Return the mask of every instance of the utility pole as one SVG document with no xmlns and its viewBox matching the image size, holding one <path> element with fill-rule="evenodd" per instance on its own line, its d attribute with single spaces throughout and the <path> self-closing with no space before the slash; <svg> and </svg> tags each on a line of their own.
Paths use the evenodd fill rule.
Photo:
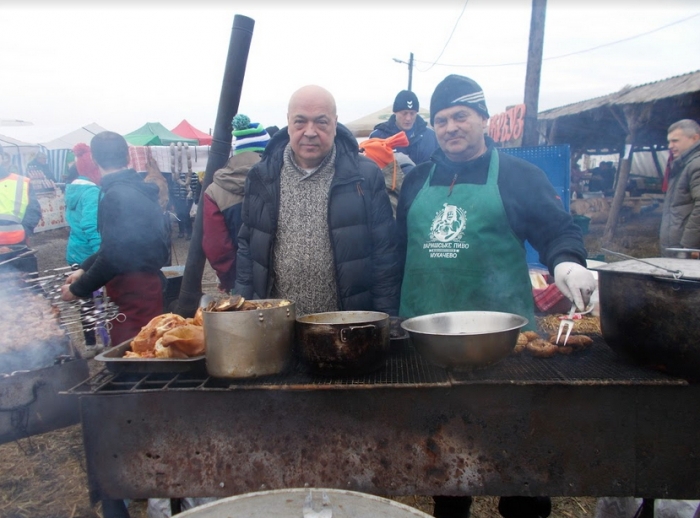
<svg viewBox="0 0 700 518">
<path fill-rule="evenodd" d="M 537 123 L 538 106 L 545 24 L 546 0 L 532 0 L 532 7 L 530 32 L 524 96 L 525 114 L 522 142 L 522 146 L 537 146 L 539 142 Z"/>
<path fill-rule="evenodd" d="M 412 74 L 414 61 L 414 57 L 413 53 L 410 53 L 409 63 L 396 58 L 392 58 L 395 62 L 408 65 L 408 70 L 409 74 L 408 79 L 408 91 L 411 91 L 412 87 Z"/>
</svg>

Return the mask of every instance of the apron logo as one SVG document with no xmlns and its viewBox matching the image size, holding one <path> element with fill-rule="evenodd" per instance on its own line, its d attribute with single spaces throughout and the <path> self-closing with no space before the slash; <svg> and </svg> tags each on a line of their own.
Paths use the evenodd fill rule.
<svg viewBox="0 0 700 518">
<path fill-rule="evenodd" d="M 466 211 L 456 206 L 445 203 L 442 210 L 438 211 L 431 225 L 429 237 L 429 241 L 423 244 L 423 248 L 428 250 L 431 258 L 444 258 L 453 259 L 457 258 L 460 250 L 469 248 L 469 244 L 461 242 L 466 225 L 467 220 Z"/>
<path fill-rule="evenodd" d="M 432 241 L 437 241 L 445 243 L 460 240 L 464 232 L 466 224 L 466 212 L 462 209 L 454 205 L 445 204 L 443 204 L 444 209 L 437 212 L 431 226 L 429 239 Z"/>
</svg>

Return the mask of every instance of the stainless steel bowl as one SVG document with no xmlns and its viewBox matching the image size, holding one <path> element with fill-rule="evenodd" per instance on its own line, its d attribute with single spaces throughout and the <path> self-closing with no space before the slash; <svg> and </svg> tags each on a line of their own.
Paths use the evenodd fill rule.
<svg viewBox="0 0 700 518">
<path fill-rule="evenodd" d="M 509 355 L 515 347 L 520 329 L 528 323 L 528 319 L 515 314 L 484 311 L 465 311 L 430 314 L 404 320 L 401 325 L 409 334 L 417 351 L 432 363 L 441 367 L 458 371 L 494 364 Z"/>
</svg>

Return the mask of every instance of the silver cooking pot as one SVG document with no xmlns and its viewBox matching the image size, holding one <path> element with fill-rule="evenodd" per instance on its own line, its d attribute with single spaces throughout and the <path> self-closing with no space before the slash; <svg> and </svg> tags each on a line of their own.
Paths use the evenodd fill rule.
<svg viewBox="0 0 700 518">
<path fill-rule="evenodd" d="M 606 342 L 613 350 L 638 362 L 673 374 L 694 379 L 700 379 L 700 326 L 696 323 L 700 312 L 700 261 L 688 259 L 666 258 L 647 258 L 642 260 L 629 260 L 612 263 L 594 269 L 598 272 L 599 287 L 601 331 Z"/>
<path fill-rule="evenodd" d="M 287 305 L 248 311 L 203 312 L 204 333 L 206 348 L 206 367 L 210 376 L 223 378 L 248 378 L 280 373 L 289 366 L 293 352 L 295 317 L 295 303 Z M 281 300 L 268 299 L 269 302 L 277 303 Z"/>
</svg>

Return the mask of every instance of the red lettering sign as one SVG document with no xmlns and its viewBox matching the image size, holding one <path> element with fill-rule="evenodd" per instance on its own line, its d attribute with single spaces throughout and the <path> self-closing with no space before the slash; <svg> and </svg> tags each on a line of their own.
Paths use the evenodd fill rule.
<svg viewBox="0 0 700 518">
<path fill-rule="evenodd" d="M 526 108 L 524 104 L 520 104 L 509 108 L 506 112 L 493 115 L 490 119 L 488 129 L 488 135 L 496 142 L 506 142 L 512 140 L 517 140 L 522 137 L 524 125 L 524 119 Z"/>
</svg>

